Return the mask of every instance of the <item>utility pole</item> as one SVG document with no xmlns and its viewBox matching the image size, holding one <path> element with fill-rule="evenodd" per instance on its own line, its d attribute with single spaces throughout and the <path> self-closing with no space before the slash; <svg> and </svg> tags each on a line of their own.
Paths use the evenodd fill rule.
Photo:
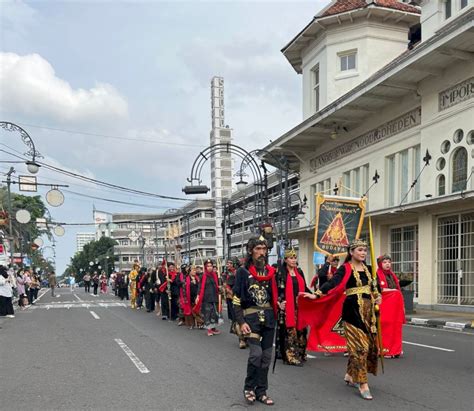
<svg viewBox="0 0 474 411">
<path fill-rule="evenodd" d="M 9 236 L 10 256 L 10 266 L 14 265 L 13 264 L 14 246 L 14 241 L 12 223 L 13 215 L 12 215 L 11 192 L 11 175 L 16 172 L 15 171 L 13 167 L 10 167 L 10 169 L 6 175 L 7 177 L 6 182 L 7 180 L 7 195 L 8 207 L 9 219 L 8 217 L 9 225 Z"/>
</svg>

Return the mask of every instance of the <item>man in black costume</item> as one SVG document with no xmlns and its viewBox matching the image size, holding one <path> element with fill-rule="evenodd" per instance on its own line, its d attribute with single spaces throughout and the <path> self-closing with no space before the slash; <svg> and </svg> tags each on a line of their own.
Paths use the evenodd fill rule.
<svg viewBox="0 0 474 411">
<path fill-rule="evenodd" d="M 267 395 L 268 383 L 268 372 L 271 361 L 276 319 L 278 294 L 274 268 L 267 264 L 267 243 L 264 237 L 249 239 L 247 246 L 247 257 L 246 264 L 237 270 L 233 291 L 234 295 L 233 302 L 236 320 L 240 326 L 242 332 L 246 335 L 250 350 L 247 366 L 247 375 L 245 380 L 244 391 L 245 400 L 250 404 L 254 403 L 256 400 L 267 405 L 274 405 L 273 400 Z"/>
</svg>

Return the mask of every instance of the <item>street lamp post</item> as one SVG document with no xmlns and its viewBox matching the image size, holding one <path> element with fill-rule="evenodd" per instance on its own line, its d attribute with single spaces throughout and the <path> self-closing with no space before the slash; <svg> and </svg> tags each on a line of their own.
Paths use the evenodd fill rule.
<svg viewBox="0 0 474 411">
<path fill-rule="evenodd" d="M 32 139 L 29 135 L 24 129 L 14 123 L 2 121 L 0 123 L 0 127 L 9 132 L 18 132 L 23 142 L 28 148 L 28 150 L 25 154 L 26 156 L 31 157 L 31 160 L 26 161 L 28 171 L 32 174 L 36 174 L 39 170 L 40 165 L 36 162 L 36 158 L 42 158 L 43 156 L 37 151 L 34 143 Z"/>
</svg>

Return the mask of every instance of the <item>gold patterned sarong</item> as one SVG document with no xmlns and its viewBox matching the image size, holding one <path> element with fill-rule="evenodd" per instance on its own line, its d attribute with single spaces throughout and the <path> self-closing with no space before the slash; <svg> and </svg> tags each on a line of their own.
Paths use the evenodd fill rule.
<svg viewBox="0 0 474 411">
<path fill-rule="evenodd" d="M 349 357 L 347 368 L 347 372 L 352 378 L 353 382 L 362 384 L 368 382 L 367 377 L 367 373 L 377 374 L 378 351 L 376 341 L 376 336 L 361 329 L 347 322 L 344 322 L 344 329 Z M 370 299 L 362 299 L 362 306 L 360 311 L 363 316 L 362 320 L 367 330 L 371 330 L 372 305 Z"/>
</svg>

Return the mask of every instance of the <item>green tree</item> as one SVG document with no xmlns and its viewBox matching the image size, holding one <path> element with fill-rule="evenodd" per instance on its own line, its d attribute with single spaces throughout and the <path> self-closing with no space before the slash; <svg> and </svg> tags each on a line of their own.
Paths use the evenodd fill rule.
<svg viewBox="0 0 474 411">
<path fill-rule="evenodd" d="M 116 241 L 108 237 L 102 237 L 97 241 L 93 241 L 85 245 L 82 251 L 75 254 L 71 259 L 69 266 L 66 270 L 66 274 L 75 273 L 77 281 L 81 281 L 84 274 L 87 272 L 99 271 L 98 266 L 102 266 L 101 270 L 106 271 L 109 275 L 112 271 L 114 266 L 114 258 L 113 247 L 118 244 Z M 90 262 L 94 262 L 93 266 L 90 266 Z"/>
<path fill-rule="evenodd" d="M 13 193 L 11 195 L 12 216 L 10 216 L 12 223 L 12 231 L 15 251 L 31 257 L 34 266 L 39 266 L 43 265 L 43 257 L 40 250 L 34 250 L 32 247 L 34 239 L 45 234 L 51 241 L 52 235 L 48 225 L 44 230 L 37 227 L 36 218 L 45 218 L 46 207 L 39 195 L 33 196 L 26 196 L 21 194 Z M 23 224 L 16 221 L 14 216 L 19 209 L 24 209 L 30 212 L 31 216 L 30 222 Z M 8 212 L 8 192 L 6 187 L 0 185 L 0 209 Z M 10 236 L 8 223 L 3 229 L 6 234 Z"/>
</svg>

